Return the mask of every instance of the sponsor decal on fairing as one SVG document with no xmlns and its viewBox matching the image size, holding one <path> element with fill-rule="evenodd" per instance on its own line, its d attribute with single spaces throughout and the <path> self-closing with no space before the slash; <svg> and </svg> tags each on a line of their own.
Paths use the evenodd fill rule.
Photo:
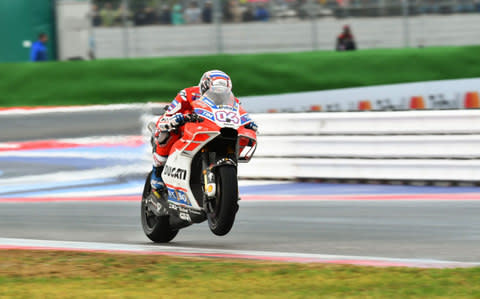
<svg viewBox="0 0 480 299">
<path fill-rule="evenodd" d="M 212 121 L 215 121 L 215 118 L 212 112 L 208 111 L 204 109 L 195 108 L 194 111 L 196 114 L 208 119 Z"/>
<path fill-rule="evenodd" d="M 212 108 L 217 108 L 217 105 L 216 107 L 215 103 L 205 96 L 204 96 L 202 100 L 204 102 L 209 106 Z"/>
<path fill-rule="evenodd" d="M 164 170 L 163 172 L 164 174 L 173 178 L 182 180 L 186 180 L 186 178 L 187 170 L 179 168 L 173 167 L 166 165 Z"/>
<path fill-rule="evenodd" d="M 168 109 L 167 108 L 167 112 L 170 114 L 173 114 L 179 111 L 181 107 L 181 104 L 176 100 L 174 100 L 170 105 Z"/>
<path fill-rule="evenodd" d="M 252 121 L 252 120 L 249 115 L 250 114 L 246 113 L 242 115 L 241 118 L 241 124 L 243 125 L 248 123 Z"/>
<path fill-rule="evenodd" d="M 188 206 L 192 206 L 192 205 L 186 193 L 187 192 L 185 192 L 181 190 L 175 189 L 169 187 L 168 189 L 167 187 L 168 193 L 168 200 L 178 204 L 180 204 Z"/>
</svg>

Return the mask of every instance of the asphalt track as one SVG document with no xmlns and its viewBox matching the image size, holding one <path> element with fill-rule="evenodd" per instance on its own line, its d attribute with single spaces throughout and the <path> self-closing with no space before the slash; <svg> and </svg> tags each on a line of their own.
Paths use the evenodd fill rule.
<svg viewBox="0 0 480 299">
<path fill-rule="evenodd" d="M 404 193 L 405 198 L 397 197 L 387 200 L 339 200 L 332 194 L 346 192 L 353 194 L 362 188 L 348 185 L 294 184 L 283 188 L 272 186 L 267 188 L 255 187 L 243 190 L 252 194 L 251 199 L 258 195 L 257 200 L 245 200 L 240 203 L 240 210 L 233 229 L 226 237 L 216 237 L 210 232 L 206 223 L 198 224 L 182 230 L 168 246 L 153 245 L 144 235 L 140 226 L 139 201 L 74 201 L 56 202 L 0 201 L 0 245 L 22 243 L 4 238 L 112 243 L 147 247 L 151 250 L 175 252 L 190 248 L 196 250 L 200 248 L 224 251 L 282 252 L 300 254 L 335 255 L 453 261 L 479 263 L 480 259 L 480 200 L 462 200 L 463 191 L 459 189 L 460 195 L 451 200 L 437 200 L 431 190 L 429 200 L 406 199 L 409 192 L 420 193 L 417 189 Z M 3 136 L 7 141 L 32 139 L 32 136 L 51 138 L 86 136 L 92 135 L 99 120 L 74 128 L 67 126 L 49 132 L 47 128 L 55 126 L 51 117 L 36 120 L 45 128 L 37 128 L 32 131 L 24 128 L 16 131 L 16 140 Z M 76 168 L 61 163 L 51 164 L 42 161 L 29 168 L 8 157 L 0 161 L 0 177 L 16 178 L 35 173 L 39 174 Z M 318 200 L 304 200 L 313 192 L 328 189 L 327 195 Z M 395 186 L 378 187 L 379 193 L 397 193 Z M 287 190 L 293 200 L 274 200 L 281 197 L 281 190 Z M 129 120 L 123 121 L 133 127 L 138 116 L 135 111 Z M 4 187 L 0 186 L 0 193 L 4 192 L 4 196 L 15 196 Z M 437 189 L 439 194 L 446 192 L 456 193 L 458 189 Z M 132 133 L 135 129 L 130 128 L 116 132 L 124 134 Z M 263 194 L 269 194 L 271 200 L 261 200 Z M 47 188 L 44 193 L 48 194 L 56 190 Z M 141 176 L 134 174 L 134 179 L 141 180 Z M 16 122 L 23 122 L 17 118 Z"/>
<path fill-rule="evenodd" d="M 162 110 L 163 104 L 153 105 L 128 105 L 112 105 L 107 109 L 103 109 L 101 106 L 97 109 L 74 109 L 66 108 L 58 112 L 52 113 L 33 112 L 25 115 L 23 111 L 8 110 L 2 112 L 0 109 L 0 127 L 3 131 L 0 135 L 0 142 L 11 141 L 36 140 L 55 138 L 62 138 L 83 137 L 93 135 L 97 136 L 130 135 L 140 134 L 142 122 L 140 117 L 145 114 L 161 114 Z"/>
<path fill-rule="evenodd" d="M 479 218 L 480 202 L 448 201 L 444 202 L 400 201 L 320 201 L 306 202 L 297 202 L 242 202 L 233 230 L 226 237 L 216 237 L 210 232 L 206 223 L 194 225 L 181 231 L 170 245 L 175 252 L 175 247 L 209 248 L 233 250 L 246 250 L 305 253 L 446 260 L 469 262 L 480 262 L 480 222 Z M 12 238 L 139 244 L 150 244 L 141 229 L 139 219 L 139 204 L 135 202 L 64 202 L 60 203 L 0 203 L 0 237 Z"/>
</svg>

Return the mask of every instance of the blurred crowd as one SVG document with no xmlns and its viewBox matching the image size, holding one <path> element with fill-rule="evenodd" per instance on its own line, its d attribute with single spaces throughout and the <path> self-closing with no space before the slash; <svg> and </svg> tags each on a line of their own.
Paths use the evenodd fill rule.
<svg viewBox="0 0 480 299">
<path fill-rule="evenodd" d="M 137 26 L 157 24 L 171 24 L 175 25 L 188 24 L 211 23 L 214 21 L 214 6 L 212 0 L 206 0 L 202 1 L 190 0 L 191 1 L 178 2 L 169 4 L 164 1 L 154 1 L 158 5 L 148 5 L 143 3 L 132 5 L 128 8 L 121 4 L 116 4 L 113 2 L 95 3 L 92 5 L 91 18 L 93 26 L 103 26 L 107 27 L 120 25 L 127 21 Z M 229 22 L 268 21 L 272 14 L 267 7 L 266 3 L 261 2 L 252 4 L 235 0 L 222 1 L 221 13 L 222 21 Z"/>
<path fill-rule="evenodd" d="M 293 18 L 304 19 L 310 17 L 333 16 L 337 17 L 388 16 L 394 16 L 403 14 L 402 0 L 219 0 L 222 22 L 238 22 L 267 21 L 272 19 Z M 127 0 L 128 8 L 123 5 L 124 1 L 118 0 L 95 0 L 92 5 L 91 18 L 93 26 L 116 26 L 128 22 L 136 26 L 158 24 L 171 24 L 175 25 L 186 24 L 213 23 L 214 19 L 214 0 Z M 480 0 L 408 0 L 408 11 L 409 15 L 424 14 L 472 13 L 480 11 Z"/>
</svg>

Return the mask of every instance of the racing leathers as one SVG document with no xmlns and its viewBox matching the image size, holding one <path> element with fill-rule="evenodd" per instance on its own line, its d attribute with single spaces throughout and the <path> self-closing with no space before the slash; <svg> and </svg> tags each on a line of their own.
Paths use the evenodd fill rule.
<svg viewBox="0 0 480 299">
<path fill-rule="evenodd" d="M 164 184 L 161 175 L 165 162 L 166 162 L 172 146 L 183 134 L 183 124 L 188 120 L 188 116 L 192 114 L 193 111 L 191 103 L 201 98 L 202 95 L 198 86 L 194 86 L 183 89 L 179 92 L 166 111 L 156 122 L 156 129 L 153 137 L 153 167 L 151 179 L 151 184 L 153 189 L 160 190 L 164 188 Z M 246 125 L 247 129 L 257 130 L 257 126 L 253 121 Z M 240 114 L 244 114 L 245 110 L 240 106 Z M 234 99 L 238 102 L 237 98 Z"/>
</svg>

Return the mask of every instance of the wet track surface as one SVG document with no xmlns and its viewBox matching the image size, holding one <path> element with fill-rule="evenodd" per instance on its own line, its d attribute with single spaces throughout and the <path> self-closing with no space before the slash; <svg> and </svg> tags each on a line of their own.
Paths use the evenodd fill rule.
<svg viewBox="0 0 480 299">
<path fill-rule="evenodd" d="M 73 113 L 58 113 L 46 115 L 42 114 L 33 114 L 26 117 L 13 114 L 0 116 L 0 128 L 8 128 L 8 130 L 2 130 L 2 134 L 0 134 L 0 142 L 11 141 L 32 140 L 56 138 L 67 138 L 88 136 L 94 133 L 96 136 L 105 135 L 132 134 L 139 134 L 141 125 L 140 118 L 143 112 L 141 108 L 138 109 L 118 110 L 113 113 L 110 111 L 89 111 Z"/>
<path fill-rule="evenodd" d="M 361 202 L 349 201 L 338 202 L 334 201 L 300 202 L 242 202 L 240 210 L 233 229 L 226 237 L 217 237 L 210 232 L 206 223 L 194 225 L 181 231 L 170 245 L 175 246 L 226 249 L 273 251 L 308 253 L 410 258 L 426 258 L 447 260 L 476 262 L 480 260 L 480 201 L 470 202 L 365 201 Z M 146 244 L 150 243 L 141 230 L 139 214 L 139 204 L 134 202 L 75 202 L 71 203 L 0 203 L 0 237 L 54 240 Z"/>
<path fill-rule="evenodd" d="M 226 237 L 217 237 L 210 232 L 206 223 L 198 224 L 182 230 L 170 245 L 174 252 L 175 247 L 210 248 L 232 250 L 250 250 L 385 257 L 435 259 L 471 262 L 480 262 L 480 200 L 462 200 L 461 196 L 453 200 L 346 200 L 327 199 L 304 201 L 305 196 L 320 194 L 328 196 L 338 194 L 403 194 L 428 192 L 434 194 L 463 192 L 467 193 L 480 192 L 477 188 L 468 189 L 452 188 L 385 186 L 381 187 L 317 184 L 286 184 L 280 188 L 269 184 L 261 186 L 242 187 L 241 191 L 251 195 L 269 195 L 273 197 L 288 194 L 295 195 L 295 201 L 242 201 L 233 230 Z M 144 235 L 140 225 L 139 202 L 88 202 L 0 202 L 0 238 L 11 238 L 139 244 L 152 244 Z M 109 147 L 89 148 L 90 160 L 77 149 L 59 150 L 41 150 L 26 157 L 22 152 L 0 155 L 0 199 L 26 195 L 47 197 L 68 194 L 73 187 L 71 181 L 62 185 L 53 178 L 51 182 L 41 180 L 51 173 L 74 171 L 70 179 L 76 180 L 81 187 L 75 187 L 75 192 L 94 192 L 119 186 L 131 194 L 140 192 L 144 171 L 121 173 L 118 177 L 98 179 L 80 176 L 83 172 L 112 166 L 112 160 L 124 167 L 135 166 L 136 160 L 130 156 L 110 159 L 118 154 Z M 0 117 L 0 124 L 9 124 L 11 130 L 1 136 L 0 142 L 88 136 L 92 135 L 127 134 L 140 134 L 139 121 L 141 110 L 114 114 L 108 113 L 84 113 L 77 116 L 73 125 L 65 125 L 66 114 L 46 117 L 40 115 L 26 120 L 17 116 Z M 144 148 L 121 148 L 122 155 L 134 149 L 141 153 L 140 159 L 145 156 Z M 19 182 L 11 185 L 1 184 L 13 179 Z M 27 176 L 32 176 L 33 181 L 22 180 Z M 149 161 L 144 160 L 142 166 L 149 165 Z"/>
</svg>

